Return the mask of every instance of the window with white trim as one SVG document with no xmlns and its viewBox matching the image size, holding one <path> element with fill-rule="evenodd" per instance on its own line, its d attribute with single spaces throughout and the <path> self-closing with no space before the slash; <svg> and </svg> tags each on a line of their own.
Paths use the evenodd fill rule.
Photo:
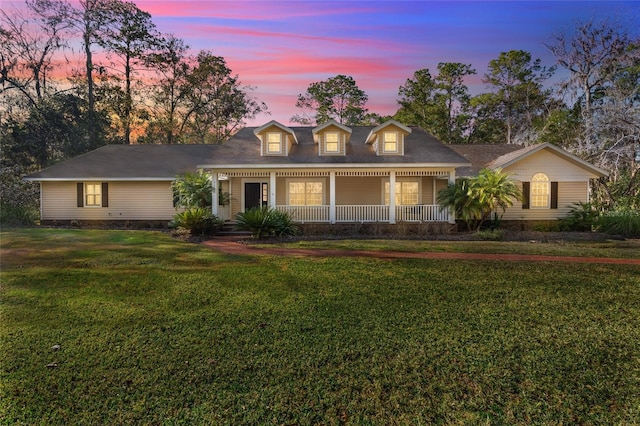
<svg viewBox="0 0 640 426">
<path fill-rule="evenodd" d="M 325 133 L 324 140 L 325 138 L 325 152 L 330 153 L 335 153 L 339 152 L 339 135 L 340 134 L 336 133 L 331 132 L 333 133 Z"/>
<path fill-rule="evenodd" d="M 395 183 L 395 205 L 419 205 L 419 183 L 416 181 L 403 181 Z M 385 184 L 385 205 L 390 205 L 390 182 L 386 181 Z"/>
<path fill-rule="evenodd" d="M 398 132 L 383 132 L 383 152 L 388 153 L 398 153 Z"/>
<path fill-rule="evenodd" d="M 288 195 L 289 205 L 294 206 L 318 206 L 323 205 L 323 182 L 319 181 L 290 181 L 288 184 Z"/>
<path fill-rule="evenodd" d="M 98 182 L 86 182 L 85 185 L 84 194 L 85 201 L 84 205 L 87 207 L 101 207 L 102 203 L 102 183 Z"/>
<path fill-rule="evenodd" d="M 531 208 L 550 208 L 550 183 L 549 179 L 547 175 L 543 173 L 536 173 L 533 177 L 531 181 L 530 196 L 530 204 Z"/>
<path fill-rule="evenodd" d="M 276 132 L 267 133 L 267 153 L 272 154 L 278 154 L 282 153 L 282 133 Z"/>
</svg>

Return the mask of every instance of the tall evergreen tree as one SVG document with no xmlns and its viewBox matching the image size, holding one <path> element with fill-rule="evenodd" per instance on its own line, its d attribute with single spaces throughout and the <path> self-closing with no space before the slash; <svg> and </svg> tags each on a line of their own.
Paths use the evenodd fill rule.
<svg viewBox="0 0 640 426">
<path fill-rule="evenodd" d="M 433 77 L 428 69 L 423 69 L 416 71 L 411 79 L 407 79 L 404 85 L 399 88 L 399 103 L 401 107 L 394 117 L 400 121 L 425 128 L 446 143 L 460 143 L 465 141 L 470 119 L 468 112 L 470 98 L 467 87 L 464 82 L 464 78 L 469 75 L 475 74 L 475 70 L 470 65 L 459 63 L 447 63 L 438 63 L 438 75 Z"/>
<path fill-rule="evenodd" d="M 490 61 L 488 67 L 488 72 L 484 75 L 483 82 L 496 91 L 488 95 L 481 95 L 475 102 L 475 106 L 480 106 L 493 111 L 493 119 L 498 118 L 503 121 L 506 134 L 504 138 L 506 143 L 527 143 L 531 140 L 530 133 L 533 128 L 534 119 L 545 112 L 545 107 L 549 94 L 543 87 L 543 83 L 555 72 L 555 67 L 547 68 L 542 66 L 540 59 L 532 60 L 531 53 L 521 50 L 513 50 L 508 52 L 502 52 L 498 58 Z"/>
<path fill-rule="evenodd" d="M 141 10 L 133 3 L 114 0 L 111 5 L 113 23 L 97 35 L 97 43 L 108 51 L 111 61 L 109 68 L 124 76 L 124 83 L 123 96 L 114 98 L 122 100 L 113 109 L 119 113 L 125 144 L 129 144 L 131 140 L 131 129 L 134 112 L 134 96 L 132 86 L 135 71 L 147 69 L 146 65 L 151 63 L 148 58 L 153 52 L 157 51 L 160 44 L 159 36 L 150 14 Z M 116 81 L 121 79 L 116 73 Z"/>
<path fill-rule="evenodd" d="M 352 76 L 338 75 L 323 81 L 311 83 L 308 87 L 306 93 L 299 95 L 295 106 L 303 111 L 302 115 L 292 116 L 291 121 L 303 124 L 319 124 L 333 119 L 342 124 L 348 125 L 357 125 L 366 123 L 368 118 L 365 105 L 368 100 L 366 93 L 358 87 Z"/>
</svg>

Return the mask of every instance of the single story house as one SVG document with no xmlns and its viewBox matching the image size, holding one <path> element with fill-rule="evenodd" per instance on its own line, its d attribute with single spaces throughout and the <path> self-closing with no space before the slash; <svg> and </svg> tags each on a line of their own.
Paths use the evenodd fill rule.
<svg viewBox="0 0 640 426">
<path fill-rule="evenodd" d="M 211 174 L 214 198 L 213 212 L 224 219 L 233 219 L 237 213 L 259 206 L 267 206 L 289 212 L 296 221 L 303 223 L 343 223 L 454 222 L 455 218 L 436 203 L 437 193 L 459 177 L 472 176 L 484 167 L 501 168 L 519 182 L 525 194 L 525 201 L 509 208 L 504 216 L 505 220 L 548 220 L 563 217 L 574 202 L 589 202 L 589 180 L 607 175 L 604 171 L 550 144 L 525 147 L 510 145 L 445 145 L 422 129 L 390 120 L 378 126 L 347 126 L 331 121 L 315 127 L 288 127 L 274 120 L 259 127 L 245 127 L 222 145 L 109 145 L 27 176 L 25 180 L 41 182 L 41 218 L 44 223 L 68 221 L 169 221 L 176 214 L 170 185 L 176 176 L 188 171 L 205 170 Z M 218 205 L 218 184 L 230 201 L 227 205 Z"/>
</svg>

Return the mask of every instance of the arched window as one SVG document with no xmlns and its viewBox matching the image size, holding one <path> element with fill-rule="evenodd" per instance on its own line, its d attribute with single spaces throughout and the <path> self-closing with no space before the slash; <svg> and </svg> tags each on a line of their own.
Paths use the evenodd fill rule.
<svg viewBox="0 0 640 426">
<path fill-rule="evenodd" d="M 530 202 L 531 208 L 550 208 L 550 183 L 549 179 L 547 175 L 543 173 L 538 173 L 533 176 L 531 181 Z"/>
</svg>

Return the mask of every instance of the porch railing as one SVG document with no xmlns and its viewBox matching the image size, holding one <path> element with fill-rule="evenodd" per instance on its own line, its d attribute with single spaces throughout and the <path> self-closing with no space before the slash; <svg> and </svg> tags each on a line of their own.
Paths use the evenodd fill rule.
<svg viewBox="0 0 640 426">
<path fill-rule="evenodd" d="M 449 220 L 449 210 L 444 208 L 441 212 L 440 205 L 418 205 L 414 206 L 396 206 L 396 221 L 415 222 L 445 222 Z"/>
<path fill-rule="evenodd" d="M 389 222 L 389 207 L 382 205 L 336 205 L 336 222 L 355 222 L 359 223 L 368 222 Z"/>
<path fill-rule="evenodd" d="M 293 220 L 300 223 L 313 222 L 323 222 L 327 223 L 330 221 L 329 214 L 329 205 L 315 206 L 297 206 L 279 205 L 275 207 L 279 211 L 289 213 Z"/>
<path fill-rule="evenodd" d="M 389 216 L 389 206 L 383 205 L 336 205 L 336 223 L 354 223 L 377 222 L 388 223 L 390 219 Z M 441 211 L 439 205 L 417 205 L 415 206 L 396 206 L 396 222 L 445 222 L 449 220 L 449 211 L 446 209 Z M 275 208 L 280 211 L 289 213 L 294 220 L 301 223 L 314 222 L 326 223 L 330 222 L 329 205 L 317 206 L 295 206 L 279 205 Z"/>
</svg>

